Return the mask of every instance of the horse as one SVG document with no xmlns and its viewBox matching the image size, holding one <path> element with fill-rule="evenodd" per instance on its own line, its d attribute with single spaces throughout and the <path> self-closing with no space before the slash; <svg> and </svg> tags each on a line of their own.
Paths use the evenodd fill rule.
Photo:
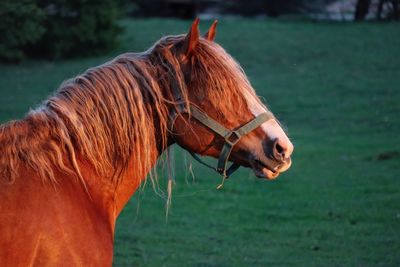
<svg viewBox="0 0 400 267">
<path fill-rule="evenodd" d="M 159 157 L 172 145 L 177 144 L 194 155 L 208 156 L 219 158 L 217 171 L 226 178 L 239 166 L 250 167 L 259 178 L 274 179 L 290 167 L 293 146 L 276 118 L 259 99 L 241 67 L 215 40 L 217 22 L 215 21 L 204 36 L 200 36 L 197 18 L 186 34 L 163 37 L 143 53 L 125 53 L 102 65 L 91 68 L 82 74 L 66 81 L 36 109 L 32 110 L 21 120 L 11 121 L 0 126 L 0 266 L 112 266 L 113 244 L 116 219 L 132 195 L 147 178 L 155 179 L 151 172 Z M 229 161 L 234 163 L 229 169 L 225 164 Z"/>
</svg>

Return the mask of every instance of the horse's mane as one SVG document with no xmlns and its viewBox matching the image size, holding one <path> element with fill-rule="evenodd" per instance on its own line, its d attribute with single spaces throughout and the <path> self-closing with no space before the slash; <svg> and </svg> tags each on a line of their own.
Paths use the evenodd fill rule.
<svg viewBox="0 0 400 267">
<path fill-rule="evenodd" d="M 92 165 L 98 174 L 116 179 L 132 157 L 137 159 L 136 173 L 143 178 L 152 165 L 157 153 L 165 149 L 167 145 L 169 112 L 173 105 L 172 86 L 179 88 L 184 100 L 188 103 L 191 97 L 201 95 L 220 111 L 223 120 L 224 106 L 221 101 L 238 105 L 235 109 L 239 114 L 245 104 L 242 89 L 254 93 L 246 77 L 237 63 L 218 45 L 201 38 L 195 52 L 191 76 L 188 82 L 184 75 L 178 57 L 171 47 L 177 46 L 184 41 L 184 35 L 164 37 L 146 52 L 136 54 L 130 53 L 122 55 L 103 65 L 89 69 L 84 73 L 63 83 L 55 93 L 34 110 L 30 111 L 23 120 L 9 122 L 0 126 L 0 176 L 12 181 L 18 176 L 18 170 L 21 165 L 30 167 L 44 179 L 57 182 L 54 172 L 55 168 L 61 171 L 77 175 L 82 179 L 78 162 L 82 160 Z M 203 92 L 190 92 L 195 88 L 204 88 Z M 154 148 L 159 143 L 158 152 Z"/>
</svg>

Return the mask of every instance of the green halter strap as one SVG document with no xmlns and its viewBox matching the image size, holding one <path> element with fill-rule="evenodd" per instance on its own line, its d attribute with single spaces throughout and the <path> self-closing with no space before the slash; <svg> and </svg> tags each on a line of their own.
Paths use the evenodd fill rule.
<svg viewBox="0 0 400 267">
<path fill-rule="evenodd" d="M 218 161 L 217 168 L 213 168 L 219 173 L 226 178 L 227 178 L 235 171 L 241 166 L 235 163 L 234 163 L 227 169 L 228 160 L 234 146 L 238 143 L 241 138 L 249 133 L 254 130 L 262 124 L 268 120 L 274 118 L 272 113 L 264 113 L 260 114 L 256 117 L 236 130 L 229 130 L 211 118 L 200 109 L 196 106 L 190 105 L 191 116 L 216 133 L 223 138 L 225 142 L 221 150 Z M 273 161 L 271 160 L 271 167 L 274 167 Z M 197 161 L 199 158 L 194 157 Z M 194 153 L 191 153 L 192 157 Z M 201 163 L 205 163 L 201 161 Z"/>
<path fill-rule="evenodd" d="M 190 113 L 191 116 L 217 134 L 223 138 L 225 142 L 220 152 L 217 167 L 214 167 L 203 161 L 196 153 L 189 151 L 189 152 L 195 160 L 209 168 L 214 170 L 220 174 L 225 178 L 227 178 L 241 166 L 239 164 L 233 163 L 228 169 L 227 166 L 230 155 L 235 144 L 238 143 L 241 138 L 254 130 L 262 124 L 270 119 L 274 118 L 272 113 L 268 112 L 260 114 L 253 119 L 242 126 L 235 130 L 229 130 L 213 119 L 209 117 L 206 113 L 199 108 L 191 104 L 189 106 L 190 112 L 188 112 L 183 103 L 178 105 L 177 110 L 174 109 L 170 116 L 171 120 L 171 129 L 173 129 L 174 123 L 179 113 Z M 269 159 L 267 163 L 271 169 L 275 168 L 278 164 L 275 160 Z"/>
<path fill-rule="evenodd" d="M 236 143 L 238 143 L 241 138 L 254 130 L 262 124 L 267 121 L 274 118 L 273 114 L 270 112 L 261 113 L 253 119 L 235 130 L 231 130 L 227 129 L 222 125 L 210 117 L 202 110 L 192 104 L 187 105 L 183 99 L 178 84 L 174 83 L 172 87 L 172 91 L 174 100 L 177 103 L 170 112 L 170 123 L 169 128 L 172 133 L 173 131 L 175 121 L 179 114 L 186 113 L 223 138 L 225 142 L 220 152 L 217 167 L 214 167 L 202 160 L 196 153 L 189 151 L 193 158 L 205 166 L 219 173 L 226 179 L 241 166 L 234 162 L 228 169 L 227 166 L 231 152 Z M 265 164 L 266 163 L 270 169 L 274 169 L 280 164 L 276 161 L 267 157 Z M 186 110 L 188 106 L 190 110 Z"/>
</svg>

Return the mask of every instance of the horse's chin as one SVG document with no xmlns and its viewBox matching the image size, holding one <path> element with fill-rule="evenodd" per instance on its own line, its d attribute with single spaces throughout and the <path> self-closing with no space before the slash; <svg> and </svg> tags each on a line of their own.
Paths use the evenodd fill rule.
<svg viewBox="0 0 400 267">
<path fill-rule="evenodd" d="M 276 179 L 279 175 L 280 174 L 279 172 L 275 172 L 268 169 L 269 168 L 264 167 L 264 168 L 257 169 L 259 168 L 253 168 L 254 173 L 258 178 L 262 178 L 271 180 Z"/>
<path fill-rule="evenodd" d="M 275 179 L 279 176 L 280 172 L 271 170 L 267 166 L 263 164 L 259 161 L 252 161 L 250 165 L 253 170 L 254 174 L 259 178 L 269 179 L 271 180 Z"/>
<path fill-rule="evenodd" d="M 257 161 L 252 161 L 251 166 L 253 170 L 255 175 L 260 178 L 263 178 L 271 180 L 276 179 L 280 174 L 281 173 L 286 171 L 290 168 L 291 164 L 291 160 L 289 158 L 285 163 L 275 170 L 272 170 L 262 163 L 263 162 Z"/>
</svg>

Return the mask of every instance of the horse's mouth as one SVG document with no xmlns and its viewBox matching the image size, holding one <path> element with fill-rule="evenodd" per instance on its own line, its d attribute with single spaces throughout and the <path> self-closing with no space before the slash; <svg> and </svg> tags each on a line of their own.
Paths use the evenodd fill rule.
<svg viewBox="0 0 400 267">
<path fill-rule="evenodd" d="M 251 166 L 255 175 L 259 178 L 274 179 L 275 179 L 279 176 L 280 172 L 277 171 L 272 169 L 261 161 L 259 160 L 254 160 L 252 161 L 251 162 Z"/>
<path fill-rule="evenodd" d="M 253 170 L 255 175 L 260 178 L 264 178 L 272 180 L 272 179 L 276 179 L 279 175 L 280 173 L 284 172 L 290 168 L 291 164 L 291 160 L 292 159 L 288 158 L 279 166 L 277 168 L 273 169 L 261 161 L 256 159 L 251 161 L 251 166 Z"/>
</svg>

